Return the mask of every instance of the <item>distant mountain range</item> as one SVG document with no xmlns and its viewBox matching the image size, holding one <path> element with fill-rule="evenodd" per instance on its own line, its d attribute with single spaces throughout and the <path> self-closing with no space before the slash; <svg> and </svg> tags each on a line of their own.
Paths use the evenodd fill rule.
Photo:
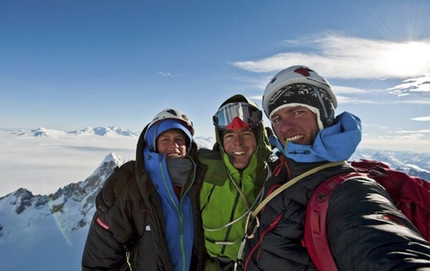
<svg viewBox="0 0 430 271">
<path fill-rule="evenodd" d="M 77 136 L 92 136 L 115 137 L 123 136 L 130 137 L 139 137 L 141 131 L 136 132 L 128 129 L 125 130 L 117 126 L 103 126 L 99 127 L 89 127 L 79 130 L 67 131 L 51 129 L 44 128 L 30 129 L 10 129 L 0 128 L 0 130 L 13 134 L 20 136 L 49 137 L 50 138 L 61 138 Z M 195 136 L 195 140 L 199 147 L 212 148 L 215 141 L 214 137 Z"/>
<path fill-rule="evenodd" d="M 114 153 L 109 153 L 91 175 L 83 181 L 70 184 L 58 189 L 55 193 L 47 195 L 34 195 L 25 188 L 21 188 L 0 198 L 0 251 L 5 252 L 0 268 L 2 270 L 58 270 L 59 261 L 71 261 L 70 269 L 62 268 L 61 270 L 79 270 L 81 253 L 91 219 L 95 211 L 95 197 L 100 190 L 106 178 L 113 172 L 114 168 L 121 165 L 125 162 Z M 394 168 L 430 181 L 430 155 L 407 152 L 382 151 L 358 149 L 350 160 L 369 159 L 385 162 Z M 85 135 L 108 136 L 138 136 L 138 133 L 134 133 L 128 130 L 123 130 L 117 127 L 99 127 L 70 132 L 64 132 L 40 128 L 25 132 L 21 130 L 22 135 L 54 137 Z M 195 137 L 199 147 L 211 148 L 214 142 L 212 137 Z M 28 255 L 34 258 L 34 262 L 24 263 L 18 255 Z M 54 243 L 58 248 L 54 250 L 44 248 L 47 244 L 51 247 Z M 46 254 L 40 255 L 42 249 L 46 249 Z M 17 244 L 30 244 L 24 247 Z M 56 257 L 61 260 L 52 261 Z M 14 269 L 17 265 L 21 268 Z"/>
<path fill-rule="evenodd" d="M 71 131 L 65 131 L 52 129 L 40 128 L 30 130 L 26 129 L 22 129 L 10 130 L 10 132 L 20 135 L 26 136 L 47 137 L 59 138 L 67 136 L 71 136 L 82 135 L 82 136 L 89 135 L 105 136 L 109 137 L 116 136 L 139 136 L 140 132 L 134 132 L 130 130 L 125 130 L 117 126 L 107 126 L 103 127 L 88 127 L 84 129 Z"/>
</svg>

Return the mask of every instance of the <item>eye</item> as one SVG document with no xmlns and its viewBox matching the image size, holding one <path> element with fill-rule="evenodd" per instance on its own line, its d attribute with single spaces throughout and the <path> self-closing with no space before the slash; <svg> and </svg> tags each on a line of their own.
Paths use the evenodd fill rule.
<svg viewBox="0 0 430 271">
<path fill-rule="evenodd" d="M 176 142 L 182 143 L 185 142 L 185 138 L 183 137 L 177 137 L 176 140 Z"/>
<path fill-rule="evenodd" d="M 233 135 L 230 133 L 226 133 L 223 137 L 224 139 L 231 138 Z"/>
<path fill-rule="evenodd" d="M 246 137 L 253 136 L 254 135 L 252 131 L 245 131 L 244 133 L 243 131 L 243 136 L 248 136 Z"/>
<path fill-rule="evenodd" d="M 293 115 L 296 116 L 298 116 L 306 113 L 307 112 L 306 109 L 302 108 L 300 108 L 298 109 L 293 111 Z"/>
<path fill-rule="evenodd" d="M 273 117 L 272 115 L 271 122 L 274 124 L 280 121 L 280 119 L 279 115 L 274 115 Z"/>
<path fill-rule="evenodd" d="M 160 138 L 160 141 L 163 142 L 168 142 L 169 140 L 169 138 L 167 137 L 164 137 Z"/>
</svg>

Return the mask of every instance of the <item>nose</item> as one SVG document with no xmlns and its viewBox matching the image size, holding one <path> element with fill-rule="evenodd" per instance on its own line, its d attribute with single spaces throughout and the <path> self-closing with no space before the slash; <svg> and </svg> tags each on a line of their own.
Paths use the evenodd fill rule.
<svg viewBox="0 0 430 271">
<path fill-rule="evenodd" d="M 237 145 L 242 145 L 244 141 L 243 140 L 243 136 L 241 134 L 237 134 L 235 137 L 234 144 Z"/>
<path fill-rule="evenodd" d="M 293 122 L 292 122 L 287 118 L 283 118 L 278 125 L 275 126 L 275 130 L 276 134 L 287 134 L 294 126 Z"/>
<path fill-rule="evenodd" d="M 178 140 L 173 140 L 170 142 L 170 146 L 177 147 L 179 147 L 180 143 L 179 145 Z"/>
</svg>

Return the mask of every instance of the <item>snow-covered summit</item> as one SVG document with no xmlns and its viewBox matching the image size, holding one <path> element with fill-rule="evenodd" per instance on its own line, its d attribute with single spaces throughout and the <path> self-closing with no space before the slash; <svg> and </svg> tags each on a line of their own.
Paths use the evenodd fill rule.
<svg viewBox="0 0 430 271">
<path fill-rule="evenodd" d="M 18 134 L 22 136 L 46 137 L 53 138 L 61 138 L 73 136 L 92 136 L 115 137 L 122 136 L 131 137 L 135 137 L 139 136 L 140 132 L 134 132 L 128 129 L 123 129 L 117 126 L 107 126 L 105 127 L 102 126 L 98 127 L 88 127 L 83 129 L 71 131 L 67 131 L 51 129 L 47 129 L 42 127 L 36 129 L 26 130 L 21 129 Z"/>
<path fill-rule="evenodd" d="M 56 138 L 64 136 L 68 133 L 67 132 L 59 130 L 47 129 L 42 127 L 40 128 L 30 130 L 30 134 L 34 135 L 36 137 L 49 137 Z M 25 136 L 25 133 L 24 134 Z"/>
<path fill-rule="evenodd" d="M 0 241 L 9 238 L 18 238 L 28 227 L 37 228 L 44 234 L 43 225 L 54 218 L 62 229 L 66 231 L 71 231 L 79 229 L 85 226 L 90 222 L 94 211 L 95 197 L 101 188 L 105 180 L 113 171 L 115 167 L 122 165 L 125 161 L 114 153 L 109 153 L 103 160 L 90 176 L 83 181 L 76 183 L 72 183 L 59 189 L 54 193 L 47 195 L 34 195 L 25 188 L 21 188 L 0 198 L 0 216 L 2 219 L 0 222 Z"/>
<path fill-rule="evenodd" d="M 129 136 L 133 137 L 135 136 L 139 136 L 140 132 L 134 132 L 128 129 L 125 130 L 117 126 L 108 126 L 104 127 L 93 127 L 95 128 L 89 127 L 83 129 L 69 132 L 69 134 L 82 135 L 92 135 L 113 137 L 114 136 Z"/>
</svg>

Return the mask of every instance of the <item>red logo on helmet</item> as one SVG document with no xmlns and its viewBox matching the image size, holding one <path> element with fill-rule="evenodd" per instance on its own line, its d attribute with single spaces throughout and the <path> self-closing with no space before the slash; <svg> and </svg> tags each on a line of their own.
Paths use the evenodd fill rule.
<svg viewBox="0 0 430 271">
<path fill-rule="evenodd" d="M 299 67 L 301 68 L 297 68 L 297 69 L 293 71 L 300 74 L 306 77 L 310 76 L 309 70 L 303 67 Z"/>
</svg>

